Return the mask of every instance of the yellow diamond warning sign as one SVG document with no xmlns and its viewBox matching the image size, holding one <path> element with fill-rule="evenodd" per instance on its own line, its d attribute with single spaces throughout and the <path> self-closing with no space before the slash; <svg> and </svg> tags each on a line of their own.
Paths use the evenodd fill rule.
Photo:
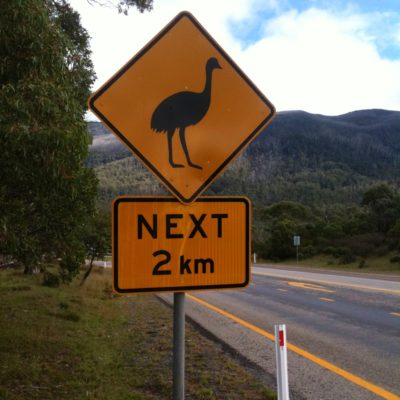
<svg viewBox="0 0 400 400">
<path fill-rule="evenodd" d="M 89 107 L 117 136 L 163 183 L 181 202 L 190 203 L 201 194 L 227 165 L 271 120 L 275 113 L 274 107 L 191 14 L 184 12 L 176 17 L 149 43 L 124 66 L 89 99 Z"/>
<path fill-rule="evenodd" d="M 250 277 L 250 203 L 246 198 L 202 197 L 188 206 L 181 203 L 172 197 L 120 197 L 113 202 L 113 285 L 116 292 L 122 294 L 144 292 L 181 291 L 232 288 L 239 288 L 248 285 Z"/>
</svg>

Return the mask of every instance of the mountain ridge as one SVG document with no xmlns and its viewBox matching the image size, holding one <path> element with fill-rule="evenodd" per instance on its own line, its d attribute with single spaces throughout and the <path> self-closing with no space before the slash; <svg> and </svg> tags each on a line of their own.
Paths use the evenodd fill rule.
<svg viewBox="0 0 400 400">
<path fill-rule="evenodd" d="M 309 205 L 336 203 L 354 204 L 360 201 L 361 192 L 374 182 L 385 181 L 399 188 L 400 166 L 400 112 L 380 109 L 359 110 L 336 116 L 313 114 L 300 110 L 279 112 L 271 123 L 224 172 L 211 186 L 205 194 L 216 195 L 248 195 L 256 204 L 267 205 L 281 200 L 297 201 Z M 100 180 L 100 197 L 107 202 L 114 196 L 123 194 L 138 195 L 144 194 L 158 195 L 167 193 L 158 183 L 130 153 L 110 131 L 98 122 L 89 122 L 88 126 L 93 139 L 87 165 L 94 167 Z M 118 187 L 121 178 L 124 183 Z"/>
</svg>

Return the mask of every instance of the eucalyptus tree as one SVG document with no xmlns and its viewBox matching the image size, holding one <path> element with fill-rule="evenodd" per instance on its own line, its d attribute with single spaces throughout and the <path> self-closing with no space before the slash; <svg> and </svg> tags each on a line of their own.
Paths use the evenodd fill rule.
<svg viewBox="0 0 400 400">
<path fill-rule="evenodd" d="M 0 18 L 0 238 L 0 255 L 10 257 L 22 264 L 28 273 L 41 266 L 50 258 L 59 261 L 63 278 L 70 279 L 76 272 L 86 253 L 81 237 L 86 221 L 93 213 L 98 181 L 93 172 L 85 166 L 90 141 L 84 116 L 91 85 L 96 77 L 90 57 L 88 32 L 81 26 L 79 15 L 63 0 L 9 0 L 2 3 Z"/>
<path fill-rule="evenodd" d="M 127 15 L 130 8 L 135 8 L 142 12 L 151 10 L 153 6 L 153 0 L 87 0 L 89 4 L 98 4 L 107 7 L 112 7 L 117 8 L 120 13 Z"/>
</svg>

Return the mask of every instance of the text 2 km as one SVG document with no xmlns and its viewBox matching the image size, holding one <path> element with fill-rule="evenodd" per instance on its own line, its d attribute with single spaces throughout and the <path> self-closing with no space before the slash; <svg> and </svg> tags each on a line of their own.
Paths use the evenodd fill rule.
<svg viewBox="0 0 400 400">
<path fill-rule="evenodd" d="M 142 214 L 137 214 L 137 236 L 139 240 L 149 238 L 158 239 L 156 238 L 177 239 L 207 238 L 210 236 L 218 238 L 222 238 L 226 221 L 228 214 L 208 214 L 204 213 L 197 216 L 191 213 L 185 214 L 172 213 L 162 216 L 162 222 L 159 215 L 155 214 L 146 217 Z M 161 249 L 152 253 L 155 263 L 152 269 L 152 275 L 172 275 L 171 264 L 177 264 L 177 271 L 178 275 L 205 274 L 209 273 L 214 274 L 214 260 L 211 258 L 188 258 L 183 255 L 180 255 L 173 257 L 169 251 Z"/>
</svg>

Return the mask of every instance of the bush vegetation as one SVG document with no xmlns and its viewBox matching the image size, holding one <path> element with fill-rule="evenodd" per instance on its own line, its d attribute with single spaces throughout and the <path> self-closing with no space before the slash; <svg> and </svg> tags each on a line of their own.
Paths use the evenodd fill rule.
<svg viewBox="0 0 400 400">
<path fill-rule="evenodd" d="M 400 249 L 399 186 L 400 166 L 399 113 L 381 110 L 365 110 L 334 117 L 327 117 L 298 112 L 280 113 L 267 130 L 249 146 L 209 188 L 205 195 L 244 195 L 250 198 L 253 206 L 252 249 L 262 258 L 276 260 L 287 260 L 295 257 L 296 251 L 293 245 L 293 234 L 301 235 L 301 244 L 299 256 L 303 259 L 323 255 L 333 258 L 334 262 L 345 264 L 357 262 L 365 268 L 368 258 L 391 254 L 392 258 Z M 127 150 L 98 123 L 91 122 L 90 127 L 94 140 L 88 161 L 95 169 L 100 185 L 98 203 L 101 208 L 110 209 L 112 199 L 118 195 L 164 195 L 169 194 L 133 156 L 127 156 Z"/>
<path fill-rule="evenodd" d="M 292 202 L 281 202 L 268 207 L 255 209 L 254 222 L 257 234 L 254 238 L 253 248 L 264 259 L 282 260 L 295 257 L 295 248 L 293 244 L 293 234 L 301 235 L 301 257 L 305 258 L 321 254 L 333 256 L 340 264 L 349 264 L 359 259 L 364 260 L 363 267 L 368 257 L 382 256 L 391 252 L 400 252 L 400 236 L 397 231 L 400 218 L 400 193 L 386 184 L 376 184 L 365 192 L 359 207 L 338 207 L 322 209 L 308 207 Z M 392 259 L 397 260 L 396 255 Z"/>
</svg>

